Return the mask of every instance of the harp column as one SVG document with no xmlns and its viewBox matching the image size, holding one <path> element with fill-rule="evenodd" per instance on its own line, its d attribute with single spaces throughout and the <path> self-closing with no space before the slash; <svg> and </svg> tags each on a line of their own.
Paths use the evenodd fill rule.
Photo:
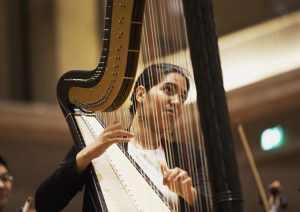
<svg viewBox="0 0 300 212">
<path fill-rule="evenodd" d="M 209 176 L 211 184 L 213 199 L 214 211 L 239 212 L 243 211 L 241 189 L 238 172 L 237 164 L 234 152 L 233 141 L 233 137 L 231 133 L 229 117 L 223 84 L 222 73 L 221 68 L 216 34 L 211 0 L 184 0 L 183 2 L 192 62 L 197 91 L 198 105 L 201 116 L 201 122 L 205 143 L 205 148 L 209 170 Z"/>
</svg>

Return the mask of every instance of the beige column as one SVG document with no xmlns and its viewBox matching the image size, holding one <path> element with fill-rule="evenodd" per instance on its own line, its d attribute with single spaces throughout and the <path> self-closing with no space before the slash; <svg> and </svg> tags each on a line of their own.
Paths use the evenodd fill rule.
<svg viewBox="0 0 300 212">
<path fill-rule="evenodd" d="M 98 6 L 99 2 L 96 0 L 55 0 L 55 36 L 57 43 L 55 56 L 57 61 L 57 80 L 64 72 L 71 70 L 93 70 L 98 64 L 100 56 L 100 50 L 102 43 L 98 23 L 102 23 L 97 18 Z"/>
</svg>

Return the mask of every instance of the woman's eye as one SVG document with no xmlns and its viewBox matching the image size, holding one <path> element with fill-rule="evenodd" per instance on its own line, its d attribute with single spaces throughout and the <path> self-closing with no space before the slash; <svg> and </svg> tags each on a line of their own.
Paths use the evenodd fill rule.
<svg viewBox="0 0 300 212">
<path fill-rule="evenodd" d="M 165 86 L 164 87 L 164 91 L 169 95 L 174 95 L 175 93 L 175 88 L 173 86 L 167 85 Z"/>
</svg>

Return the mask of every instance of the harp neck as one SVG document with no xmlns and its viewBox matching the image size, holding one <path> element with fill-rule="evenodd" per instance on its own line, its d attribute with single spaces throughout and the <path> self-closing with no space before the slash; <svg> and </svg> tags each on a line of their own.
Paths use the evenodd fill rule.
<svg viewBox="0 0 300 212">
<path fill-rule="evenodd" d="M 58 97 L 61 104 L 66 104 L 70 107 L 75 106 L 88 111 L 111 111 L 120 107 L 124 102 L 130 93 L 135 77 L 139 54 L 139 46 L 141 31 L 144 4 L 144 0 L 118 0 L 114 1 L 110 0 L 107 3 L 102 53 L 99 65 L 94 70 L 86 72 L 84 71 L 71 71 L 62 76 L 58 84 Z"/>
</svg>

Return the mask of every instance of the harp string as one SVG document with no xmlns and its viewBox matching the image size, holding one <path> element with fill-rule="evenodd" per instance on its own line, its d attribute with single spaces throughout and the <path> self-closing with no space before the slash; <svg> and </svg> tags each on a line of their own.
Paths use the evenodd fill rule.
<svg viewBox="0 0 300 212">
<path fill-rule="evenodd" d="M 173 3 L 175 2 L 160 1 L 156 1 L 157 3 L 157 8 L 160 12 L 158 18 L 157 24 L 159 25 L 158 29 L 162 29 L 162 33 L 157 34 L 158 40 L 164 44 L 158 48 L 162 48 L 161 51 L 165 55 L 171 55 L 171 51 L 172 47 L 169 45 L 174 45 L 173 48 L 178 44 L 176 42 L 172 42 L 172 38 L 176 38 L 176 36 L 174 32 L 174 30 L 176 31 L 175 25 L 170 13 L 167 8 L 169 8 L 168 3 L 174 4 Z M 178 136 L 176 129 L 178 129 L 176 125 L 176 122 L 172 124 L 172 120 L 170 120 L 169 116 L 164 116 L 163 125 L 164 125 L 166 129 L 170 129 L 164 134 L 165 140 L 165 146 L 167 146 L 166 151 L 166 156 L 168 160 L 173 167 L 175 167 L 175 163 L 176 163 L 173 159 L 175 153 L 171 147 L 171 143 L 169 142 L 175 142 L 173 141 L 174 139 L 177 143 L 179 141 Z M 167 61 L 167 59 L 161 55 L 160 57 L 163 58 L 163 61 Z M 175 113 L 176 117 L 178 115 L 176 110 L 175 109 Z M 172 36 L 165 36 L 169 33 Z M 179 161 L 181 157 L 179 153 L 179 156 Z M 168 24 L 170 25 L 170 26 L 168 30 Z M 177 63 L 171 62 L 175 65 Z M 176 126 L 171 126 L 174 124 Z M 170 33 L 169 29 L 171 29 Z M 173 58 L 170 60 L 174 60 Z M 160 109 L 163 110 L 163 108 Z"/>
<path fill-rule="evenodd" d="M 193 77 L 189 54 L 186 49 L 188 46 L 183 10 L 181 1 L 170 0 L 164 1 L 156 0 L 146 1 L 145 14 L 142 32 L 141 49 L 138 73 L 150 65 L 164 62 L 178 65 L 183 68 L 189 70 L 191 77 L 190 82 Z M 170 130 L 164 133 L 164 144 L 167 150 L 165 153 L 166 158 L 172 166 L 176 165 L 188 170 L 192 179 L 201 179 L 200 183 L 193 186 L 197 187 L 197 191 L 203 192 L 203 195 L 211 195 L 208 177 L 208 171 L 204 149 L 204 145 L 203 138 L 199 121 L 194 119 L 198 117 L 198 109 L 196 105 L 192 103 L 187 103 L 184 108 L 184 113 L 182 114 L 180 122 L 175 122 L 166 117 L 163 118 L 162 123 L 166 129 L 172 129 L 172 134 Z M 130 100 L 127 100 L 124 106 L 120 109 L 113 112 L 105 113 L 97 112 L 98 116 L 108 125 L 114 122 L 121 121 L 124 127 L 130 129 L 132 118 L 128 111 Z M 139 127 L 136 134 L 145 133 L 144 145 L 146 149 L 150 149 L 154 146 L 161 146 L 161 138 L 159 133 L 150 134 L 151 130 L 144 130 L 143 133 Z M 146 129 L 153 128 L 155 132 L 160 132 L 157 110 L 152 106 L 152 114 L 155 114 L 155 118 L 151 119 L 147 116 L 143 117 L 141 128 Z M 204 208 L 211 209 L 211 202 L 210 198 L 201 198 L 196 203 L 195 207 L 200 211 Z M 178 157 L 179 165 L 174 160 L 174 151 L 169 141 L 176 141 L 179 152 Z M 153 79 L 146 79 L 142 78 L 142 84 L 148 83 L 153 84 Z M 179 210 L 178 205 L 174 203 L 171 207 L 176 211 Z M 182 143 L 188 143 L 190 146 L 184 150 Z M 142 109 L 142 113 L 147 114 L 146 109 Z M 197 170 L 201 162 L 201 170 Z M 190 208 L 185 208 L 185 211 L 190 211 Z M 156 177 L 161 170 L 157 170 Z M 159 110 L 163 110 L 162 104 Z M 179 57 L 179 52 L 183 52 Z M 190 89 L 195 89 L 192 85 Z M 178 115 L 178 111 L 174 112 Z M 199 156 L 200 160 L 196 160 Z"/>
<path fill-rule="evenodd" d="M 192 161 L 190 157 L 191 153 L 189 148 L 188 150 L 188 154 L 184 155 L 184 153 L 181 144 L 180 146 L 180 142 L 187 142 L 189 141 L 188 136 L 189 136 L 186 130 L 184 124 L 183 127 L 183 135 L 184 133 L 183 140 L 185 141 L 182 141 L 182 136 L 180 139 L 180 134 L 179 130 L 175 130 L 175 139 L 178 143 L 178 148 L 179 146 L 180 152 L 179 156 L 180 166 L 185 170 L 192 170 L 188 173 L 192 178 L 195 177 L 194 173 L 194 169 L 191 169 L 191 165 Z M 174 45 L 175 52 L 178 52 L 183 49 L 182 37 L 184 36 L 183 29 L 182 25 L 178 21 L 175 17 L 171 23 L 172 27 L 171 28 L 172 37 L 174 37 L 174 40 L 178 42 L 174 42 L 173 41 Z M 180 9 L 180 3 L 177 1 L 171 1 L 171 8 L 173 8 L 173 14 L 179 11 L 179 20 L 182 20 L 184 17 L 181 12 Z M 183 113 L 181 118 L 189 123 L 188 117 L 183 114 L 185 113 Z M 175 129 L 179 129 L 178 123 Z M 187 57 L 182 60 L 187 61 Z M 184 163 L 184 161 L 188 161 L 188 163 Z M 195 208 L 199 208 L 197 204 Z M 185 208 L 185 210 L 189 210 L 189 208 Z M 183 41 L 187 42 L 187 39 Z M 189 168 L 187 169 L 186 164 Z M 175 23 L 175 19 L 176 21 L 178 23 Z M 173 60 L 175 60 L 174 57 Z"/>
<path fill-rule="evenodd" d="M 179 51 L 183 49 L 185 45 L 186 47 L 187 45 L 187 40 L 186 34 L 184 26 L 184 21 L 182 9 L 182 4 L 178 1 L 172 1 L 171 3 L 173 4 L 173 8 L 181 8 L 179 9 L 180 15 L 181 25 L 178 25 L 178 21 L 172 21 L 173 20 L 172 18 L 168 19 L 171 20 L 168 24 L 172 25 L 171 29 L 176 29 L 171 31 L 173 37 L 178 37 L 179 34 L 185 38 L 183 39 L 186 43 L 186 44 L 183 44 L 182 39 L 174 39 L 180 41 L 177 43 L 175 42 L 171 43 L 175 46 L 172 48 L 177 49 L 174 51 Z M 206 171 L 207 169 L 206 163 L 206 159 L 204 156 L 204 151 L 201 155 L 202 161 L 201 159 L 202 166 Z M 198 167 L 194 164 L 198 161 L 192 160 L 188 160 L 192 162 L 190 163 L 189 164 L 189 168 L 193 167 L 192 166 L 196 167 L 196 169 L 189 169 L 192 170 L 196 170 L 195 172 L 198 173 L 197 168 Z M 188 129 L 196 129 L 198 132 L 200 128 L 199 123 L 200 122 L 196 122 L 196 128 L 189 127 Z M 188 136 L 193 133 L 187 131 L 185 125 L 184 126 L 184 135 Z M 198 140 L 203 146 L 204 144 L 205 143 L 201 142 L 201 139 L 199 131 L 197 134 Z M 190 155 L 194 155 L 194 159 L 195 157 L 195 152 L 191 150 L 193 150 L 194 149 L 189 149 L 190 153 L 194 153 L 192 154 L 187 154 Z M 190 120 L 187 120 L 187 124 L 192 122 L 190 121 L 192 116 L 187 116 L 189 117 L 185 118 Z M 185 159 L 183 156 L 181 159 L 180 157 L 181 165 Z M 185 63 L 188 64 L 188 57 L 185 57 Z M 169 49 L 166 49 L 167 54 L 171 53 Z M 192 141 L 187 137 L 183 140 L 190 141 Z M 161 8 L 167 8 L 165 4 L 164 6 L 158 7 Z M 203 204 L 209 205 L 209 201 Z M 176 136 L 178 138 L 177 130 L 176 132 L 175 130 Z M 167 1 L 160 1 L 166 4 L 169 4 L 164 2 L 166 2 Z M 193 177 L 197 175 L 193 172 Z M 205 193 L 209 192 L 207 190 L 209 189 L 206 189 Z M 168 36 L 166 39 L 160 39 L 163 40 L 167 40 Z M 163 20 L 161 23 L 165 23 Z M 167 120 L 166 123 L 170 123 Z M 175 139 L 178 141 L 181 139 Z M 201 148 L 202 150 L 205 148 Z M 181 30 L 181 33 L 177 33 L 180 32 Z M 192 144 L 194 145 L 193 141 Z M 173 60 L 175 60 L 174 57 Z M 161 16 L 164 17 L 166 16 Z M 196 108 L 195 106 L 194 109 Z"/>
<path fill-rule="evenodd" d="M 199 161 L 192 160 L 195 164 L 194 163 L 194 167 L 198 167 L 196 163 L 201 163 L 202 171 L 197 170 L 196 174 L 195 175 L 196 179 L 202 179 L 203 183 L 203 191 L 204 195 L 210 195 L 211 193 L 209 181 L 207 162 L 205 153 L 205 149 L 203 136 L 202 132 L 200 132 L 201 127 L 200 120 L 196 120 L 195 123 L 196 127 L 191 126 L 192 125 L 193 121 L 193 117 L 200 117 L 199 111 L 197 105 L 193 103 L 192 108 L 193 113 L 190 113 L 189 120 L 187 123 L 190 125 L 190 127 L 187 128 L 190 129 L 190 134 L 191 136 L 193 132 L 192 131 L 193 128 L 196 132 L 196 142 L 192 142 L 194 149 L 196 149 L 195 146 L 196 146 L 201 150 L 199 151 L 201 160 Z M 188 40 L 184 21 L 183 6 L 181 0 L 179 4 L 180 6 L 180 13 L 182 18 L 180 18 L 182 27 L 182 35 L 184 35 L 184 40 L 186 40 L 187 45 L 185 46 L 189 46 L 188 45 L 187 39 Z M 212 199 L 210 198 L 204 198 L 204 202 L 202 202 L 202 197 L 200 203 L 199 201 L 200 206 L 204 205 L 208 212 L 210 210 L 212 203 Z M 197 176 L 198 172 L 202 174 L 202 176 Z M 186 55 L 186 59 L 191 57 Z M 188 63 L 187 59 L 185 64 L 189 64 Z M 196 158 L 195 154 L 195 150 L 194 153 L 194 158 Z M 201 191 L 200 187 L 198 190 Z M 191 137 L 193 140 L 192 135 Z M 191 65 L 190 68 L 191 70 Z M 200 92 L 202 91 L 197 91 Z M 189 113 L 184 113 L 187 114 Z M 202 208 L 204 207 L 199 207 Z"/>
<path fill-rule="evenodd" d="M 150 63 L 149 61 L 159 61 L 159 59 L 156 59 L 158 57 L 155 55 L 159 55 L 159 58 L 161 58 L 161 54 L 159 49 L 160 49 L 162 45 L 158 42 L 157 41 L 153 41 L 153 37 L 151 40 L 153 42 L 151 42 L 154 47 L 151 47 L 155 49 L 154 50 L 155 59 L 150 60 L 145 62 L 147 63 L 145 64 Z M 159 32 L 155 29 L 159 28 L 154 24 L 157 22 L 151 22 L 152 35 L 152 37 L 154 32 Z M 166 120 L 164 120 L 165 125 L 169 125 L 167 124 L 171 122 L 167 120 Z M 145 44 L 148 48 L 148 49 L 152 48 L 146 45 L 151 43 L 146 41 Z M 185 158 L 181 157 L 180 160 L 182 164 Z M 150 55 L 146 53 L 144 54 L 148 56 L 145 58 L 149 59 Z M 177 49 L 182 48 L 180 47 L 174 47 Z M 168 39 L 166 39 L 159 39 L 164 41 Z M 175 24 L 172 24 L 172 20 L 170 24 L 171 24 L 175 26 Z M 175 42 L 174 46 L 178 46 Z M 148 12 L 151 14 L 153 14 L 153 12 Z M 165 44 L 170 42 L 166 41 Z M 163 8 L 163 6 L 161 7 L 157 7 L 159 8 Z M 182 44 L 179 44 L 179 46 L 182 46 Z M 166 49 L 168 55 L 168 49 Z M 154 15 L 153 17 L 152 15 L 152 21 L 153 19 Z M 172 27 L 170 28 L 174 28 L 176 27 Z M 153 63 L 157 63 L 159 62 L 155 62 Z M 145 123 L 149 123 L 148 121 Z M 187 155 L 191 155 L 193 154 L 189 154 Z M 174 30 L 177 31 L 178 33 L 178 30 Z M 154 9 L 150 10 L 153 11 L 153 10 Z M 165 21 L 161 22 L 164 23 L 164 22 Z M 162 27 L 163 29 L 165 28 L 163 27 Z M 186 133 L 185 133 L 186 135 L 188 134 Z M 179 135 L 175 136 L 178 137 L 178 136 Z M 172 154 L 172 152 L 169 153 Z M 175 139 L 178 140 L 180 139 Z M 190 169 L 193 170 L 195 169 Z M 163 15 L 162 17 L 164 17 Z M 147 23 L 146 25 L 148 25 Z M 166 44 L 165 46 L 167 46 Z"/>
<path fill-rule="evenodd" d="M 193 122 L 193 117 L 199 117 L 199 113 L 196 104 L 193 104 L 191 108 L 192 108 L 192 113 L 183 113 L 188 116 L 187 120 L 187 125 L 184 125 L 186 130 L 185 132 L 189 137 L 188 141 L 191 141 L 192 147 L 190 153 L 192 157 L 190 166 L 190 170 L 195 170 L 192 176 L 198 179 L 202 179 L 205 185 L 203 191 L 204 194 L 198 194 L 201 195 L 205 195 L 209 194 L 209 182 L 206 173 L 208 173 L 206 158 L 204 150 L 204 144 L 202 134 L 200 131 L 201 127 L 200 124 L 200 120 Z M 181 2 L 177 1 L 178 2 L 178 6 L 180 13 L 180 17 L 181 31 L 181 35 L 184 36 L 184 40 L 186 41 L 186 45 L 183 44 L 182 43 L 182 47 L 187 46 L 188 48 L 187 35 L 184 20 L 185 20 L 183 12 L 183 6 Z M 204 203 L 201 197 L 197 207 L 202 209 L 205 208 L 209 211 L 211 203 L 208 198 L 204 198 Z M 200 157 L 200 161 L 196 161 L 196 154 L 194 150 L 199 148 Z M 188 68 L 188 61 L 190 57 L 186 54 L 185 56 L 186 60 L 185 63 Z M 197 163 L 201 163 L 201 168 L 202 166 L 203 171 L 199 170 Z M 193 132 L 192 130 L 196 131 L 196 139 L 192 137 Z M 200 186 L 199 184 L 197 190 L 201 192 Z M 195 123 L 194 128 L 192 123 Z M 202 146 L 198 144 L 201 142 Z M 191 131 L 187 131 L 188 128 Z M 187 127 L 185 126 L 190 125 Z"/>
<path fill-rule="evenodd" d="M 143 27 L 143 33 L 144 35 L 142 41 L 142 50 L 146 50 L 147 49 L 149 51 L 142 51 L 142 55 L 146 55 L 144 57 L 143 64 L 148 64 L 151 59 L 151 49 L 155 50 L 153 52 L 155 56 L 154 58 L 158 58 L 160 53 L 159 52 L 159 44 L 156 39 L 152 39 L 150 38 L 154 38 L 158 31 L 154 19 L 155 17 L 153 13 L 152 1 L 147 1 L 146 5 L 146 13 L 150 15 L 148 15 L 149 19 L 145 17 L 145 19 L 144 26 L 148 26 L 150 27 Z M 151 133 L 150 130 L 146 130 L 146 147 L 147 149 L 151 149 L 153 145 L 149 133 Z M 144 129 L 149 129 L 152 123 L 148 116 L 145 116 L 141 118 L 144 119 L 143 125 Z M 155 119 L 151 121 L 155 121 L 154 127 L 154 131 L 158 133 L 158 123 L 157 119 Z M 153 83 L 153 80 L 149 78 L 147 79 L 142 78 L 142 85 L 143 84 L 147 83 L 144 81 L 148 80 L 148 83 L 151 84 Z M 157 134 L 154 134 L 155 138 L 154 139 L 155 142 L 154 146 L 157 146 L 157 143 L 160 139 Z M 155 174 L 158 179 L 159 175 L 160 170 L 156 170 Z M 152 109 L 151 107 L 152 113 L 156 112 L 153 107 Z M 141 112 L 146 115 L 146 113 L 145 109 Z M 167 198 L 165 198 L 165 201 L 168 202 Z"/>
<path fill-rule="evenodd" d="M 160 56 L 157 58 L 161 58 L 161 46 L 163 46 L 159 43 L 163 40 L 163 41 L 166 39 L 157 39 L 156 41 L 153 35 L 154 33 L 158 36 L 157 32 L 158 32 L 157 27 L 159 22 L 156 21 L 156 24 L 154 21 L 150 26 L 150 27 L 154 41 L 153 43 L 155 44 L 154 47 L 155 48 L 154 51 L 153 50 L 155 58 L 154 60 L 155 62 L 158 54 Z M 153 10 L 153 6 L 151 4 L 150 6 L 152 9 L 150 13 L 149 11 L 150 16 L 150 20 L 154 20 Z M 170 122 L 170 120 L 163 120 L 164 122 L 163 124 L 168 128 L 170 128 L 170 126 L 168 126 Z M 156 8 L 160 8 L 162 7 L 158 7 Z M 150 42 L 146 42 L 146 44 L 148 43 Z M 167 137 L 169 137 L 168 135 L 167 133 Z M 163 27 L 162 27 L 163 29 L 165 28 Z M 169 138 L 166 139 L 169 140 Z M 154 27 L 153 25 L 154 22 Z M 171 162 L 173 163 L 172 160 Z M 156 115 L 157 117 L 157 114 Z"/>
</svg>

